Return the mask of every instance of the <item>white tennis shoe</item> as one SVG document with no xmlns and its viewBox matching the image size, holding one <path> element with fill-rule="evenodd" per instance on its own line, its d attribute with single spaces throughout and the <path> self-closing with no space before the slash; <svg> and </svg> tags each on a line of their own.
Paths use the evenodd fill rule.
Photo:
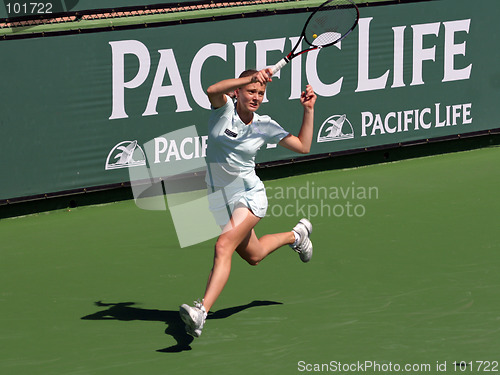
<svg viewBox="0 0 500 375">
<path fill-rule="evenodd" d="M 313 251 L 313 247 L 312 243 L 309 238 L 312 231 L 312 225 L 308 219 L 302 218 L 299 222 L 293 229 L 300 237 L 293 245 L 289 245 L 299 254 L 300 259 L 304 262 L 309 262 L 312 257 Z"/>
<path fill-rule="evenodd" d="M 188 334 L 194 337 L 200 337 L 205 321 L 206 321 L 207 313 L 203 305 L 203 301 L 194 301 L 194 307 L 184 304 L 180 306 L 180 314 L 181 318 L 186 325 L 185 327 Z"/>
</svg>

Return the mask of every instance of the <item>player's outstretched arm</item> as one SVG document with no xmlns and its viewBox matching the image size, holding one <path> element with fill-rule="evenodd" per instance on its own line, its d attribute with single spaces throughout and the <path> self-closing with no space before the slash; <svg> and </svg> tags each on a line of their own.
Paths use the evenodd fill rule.
<svg viewBox="0 0 500 375">
<path fill-rule="evenodd" d="M 306 90 L 302 92 L 300 100 L 304 109 L 303 120 L 298 136 L 291 135 L 291 134 L 282 139 L 278 144 L 282 146 L 298 153 L 306 154 L 310 152 L 313 135 L 314 107 L 317 97 L 310 85 L 306 85 Z"/>
</svg>

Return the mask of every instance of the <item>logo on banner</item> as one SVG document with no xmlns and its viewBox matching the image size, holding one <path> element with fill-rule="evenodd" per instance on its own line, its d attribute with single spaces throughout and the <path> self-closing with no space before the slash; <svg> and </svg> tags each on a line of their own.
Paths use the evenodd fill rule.
<svg viewBox="0 0 500 375">
<path fill-rule="evenodd" d="M 132 141 L 123 141 L 114 146 L 108 155 L 105 166 L 105 170 L 109 170 L 142 166 L 146 166 L 146 159 L 145 154 L 142 148 L 138 145 L 137 140 Z"/>
<path fill-rule="evenodd" d="M 319 143 L 335 141 L 350 139 L 354 139 L 354 133 L 353 128 L 350 122 L 347 118 L 345 114 L 341 115 L 335 115 L 331 116 L 324 121 L 318 133 L 317 142 Z"/>
</svg>

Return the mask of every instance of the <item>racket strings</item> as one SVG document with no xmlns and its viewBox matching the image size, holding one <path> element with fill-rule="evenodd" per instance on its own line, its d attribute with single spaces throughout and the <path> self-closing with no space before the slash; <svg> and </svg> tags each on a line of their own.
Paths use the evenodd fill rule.
<svg viewBox="0 0 500 375">
<path fill-rule="evenodd" d="M 353 28 L 357 21 L 358 17 L 358 12 L 356 7 L 350 0 L 331 0 L 316 11 L 309 20 L 304 31 L 304 36 L 308 44 L 315 46 L 323 47 L 334 43 L 345 36 Z"/>
</svg>

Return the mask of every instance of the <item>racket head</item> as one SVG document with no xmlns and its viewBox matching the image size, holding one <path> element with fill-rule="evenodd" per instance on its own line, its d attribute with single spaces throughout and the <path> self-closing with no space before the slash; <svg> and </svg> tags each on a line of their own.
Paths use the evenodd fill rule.
<svg viewBox="0 0 500 375">
<path fill-rule="evenodd" d="M 343 39 L 357 26 L 359 18 L 359 10 L 355 3 L 351 0 L 328 0 L 317 8 L 309 17 L 304 26 L 302 33 L 304 39 L 311 47 L 321 48 L 333 45 Z"/>
</svg>

